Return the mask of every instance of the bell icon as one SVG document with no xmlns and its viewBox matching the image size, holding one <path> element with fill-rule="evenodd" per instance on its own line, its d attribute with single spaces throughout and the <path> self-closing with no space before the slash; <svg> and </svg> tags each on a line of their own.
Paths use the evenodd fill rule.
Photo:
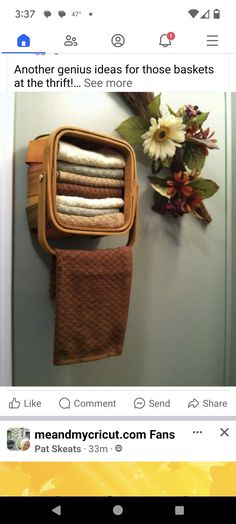
<svg viewBox="0 0 236 524">
<path fill-rule="evenodd" d="M 171 41 L 168 37 L 167 34 L 162 34 L 160 38 L 159 46 L 160 45 L 164 47 L 168 47 L 167 46 L 171 45 Z"/>
</svg>

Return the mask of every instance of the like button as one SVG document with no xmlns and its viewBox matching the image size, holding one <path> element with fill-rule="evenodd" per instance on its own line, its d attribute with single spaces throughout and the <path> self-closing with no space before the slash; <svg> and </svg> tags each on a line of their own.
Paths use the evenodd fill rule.
<svg viewBox="0 0 236 524">
<path fill-rule="evenodd" d="M 9 402 L 9 409 L 18 409 L 20 406 L 20 401 L 17 400 L 16 397 L 13 397 L 12 401 Z"/>
</svg>

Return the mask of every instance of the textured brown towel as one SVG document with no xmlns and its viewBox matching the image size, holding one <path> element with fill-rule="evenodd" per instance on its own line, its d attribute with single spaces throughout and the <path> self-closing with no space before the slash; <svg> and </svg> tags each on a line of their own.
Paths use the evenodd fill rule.
<svg viewBox="0 0 236 524">
<path fill-rule="evenodd" d="M 75 184 L 57 183 L 57 195 L 76 196 L 80 196 L 86 198 L 123 198 L 123 192 L 122 188 L 106 188 L 86 187 Z"/>
<path fill-rule="evenodd" d="M 57 212 L 58 223 L 63 226 L 68 228 L 73 227 L 71 228 L 79 229 L 81 225 L 83 227 L 87 227 L 92 230 L 93 228 L 97 229 L 101 228 L 105 230 L 111 228 L 111 229 L 123 227 L 124 223 L 124 213 L 116 213 L 90 217 L 73 215 L 62 214 Z"/>
<path fill-rule="evenodd" d="M 64 182 L 74 184 L 82 185 L 84 186 L 103 187 L 124 188 L 124 180 L 105 178 L 100 178 L 78 175 L 72 173 L 61 171 L 57 171 L 57 178 L 58 182 Z"/>
<path fill-rule="evenodd" d="M 132 251 L 130 247 L 123 247 L 113 249 L 86 251 L 56 251 L 56 286 L 52 283 L 51 291 L 55 290 L 56 308 L 54 355 L 54 365 L 60 365 L 71 364 L 102 359 L 107 357 L 120 355 L 122 351 L 128 314 L 132 271 Z"/>
</svg>

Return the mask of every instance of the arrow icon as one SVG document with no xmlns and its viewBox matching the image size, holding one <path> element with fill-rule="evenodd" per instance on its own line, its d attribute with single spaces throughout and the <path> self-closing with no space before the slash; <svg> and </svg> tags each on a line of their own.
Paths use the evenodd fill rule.
<svg viewBox="0 0 236 524">
<path fill-rule="evenodd" d="M 59 516 L 61 516 L 62 512 L 62 509 L 60 505 L 56 507 L 51 510 L 52 512 Z"/>
<path fill-rule="evenodd" d="M 195 398 L 191 400 L 188 404 L 188 408 L 193 407 L 193 408 L 197 408 L 199 404 L 199 401 Z"/>
</svg>

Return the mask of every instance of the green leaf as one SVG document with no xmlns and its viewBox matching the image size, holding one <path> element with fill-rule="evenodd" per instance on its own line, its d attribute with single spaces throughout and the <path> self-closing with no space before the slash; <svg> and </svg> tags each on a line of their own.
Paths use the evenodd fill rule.
<svg viewBox="0 0 236 524">
<path fill-rule="evenodd" d="M 150 118 L 152 117 L 157 119 L 160 118 L 161 115 L 160 111 L 161 97 L 161 93 L 158 95 L 148 104 L 147 109 L 148 114 Z"/>
<path fill-rule="evenodd" d="M 148 175 L 148 179 L 154 184 L 157 183 L 163 187 L 166 187 L 166 182 L 171 178 L 160 177 L 156 176 Z"/>
<path fill-rule="evenodd" d="M 191 142 L 186 142 L 186 146 L 183 159 L 185 164 L 192 170 L 197 168 L 197 171 L 201 171 L 204 165 L 205 161 L 205 156 L 199 145 L 196 144 Z"/>
<path fill-rule="evenodd" d="M 188 118 L 185 122 L 186 127 L 188 128 L 192 127 L 197 131 L 202 125 L 208 117 L 209 116 L 209 112 L 204 112 L 199 115 Z"/>
<path fill-rule="evenodd" d="M 151 183 L 151 187 L 157 192 L 161 195 L 167 198 L 169 197 L 167 193 L 168 188 L 166 185 L 166 179 L 161 177 L 156 177 L 148 176 L 149 179 Z"/>
<path fill-rule="evenodd" d="M 171 105 L 170 107 L 167 103 L 167 107 L 170 114 L 176 117 L 179 115 L 175 112 L 174 111 L 171 107 Z"/>
<path fill-rule="evenodd" d="M 170 168 L 171 164 L 172 166 L 173 158 L 166 158 L 165 160 L 161 161 L 162 166 L 168 168 Z"/>
<path fill-rule="evenodd" d="M 193 117 L 184 116 L 183 121 L 186 127 L 187 130 L 189 128 L 192 127 L 193 119 Z"/>
<path fill-rule="evenodd" d="M 200 128 L 205 121 L 208 117 L 209 116 L 209 112 L 202 112 L 201 114 L 193 118 L 195 119 L 193 121 L 194 127 Z"/>
<path fill-rule="evenodd" d="M 209 198 L 211 197 L 218 191 L 219 187 L 214 181 L 207 179 L 200 178 L 188 184 L 194 189 L 197 190 L 203 199 Z"/>
<path fill-rule="evenodd" d="M 143 118 L 139 116 L 133 116 L 122 122 L 118 128 L 116 130 L 121 136 L 131 144 L 134 145 L 138 145 L 142 144 L 141 134 L 142 135 L 143 134 L 149 129 L 150 125 L 148 121 L 147 121 Z"/>
</svg>

